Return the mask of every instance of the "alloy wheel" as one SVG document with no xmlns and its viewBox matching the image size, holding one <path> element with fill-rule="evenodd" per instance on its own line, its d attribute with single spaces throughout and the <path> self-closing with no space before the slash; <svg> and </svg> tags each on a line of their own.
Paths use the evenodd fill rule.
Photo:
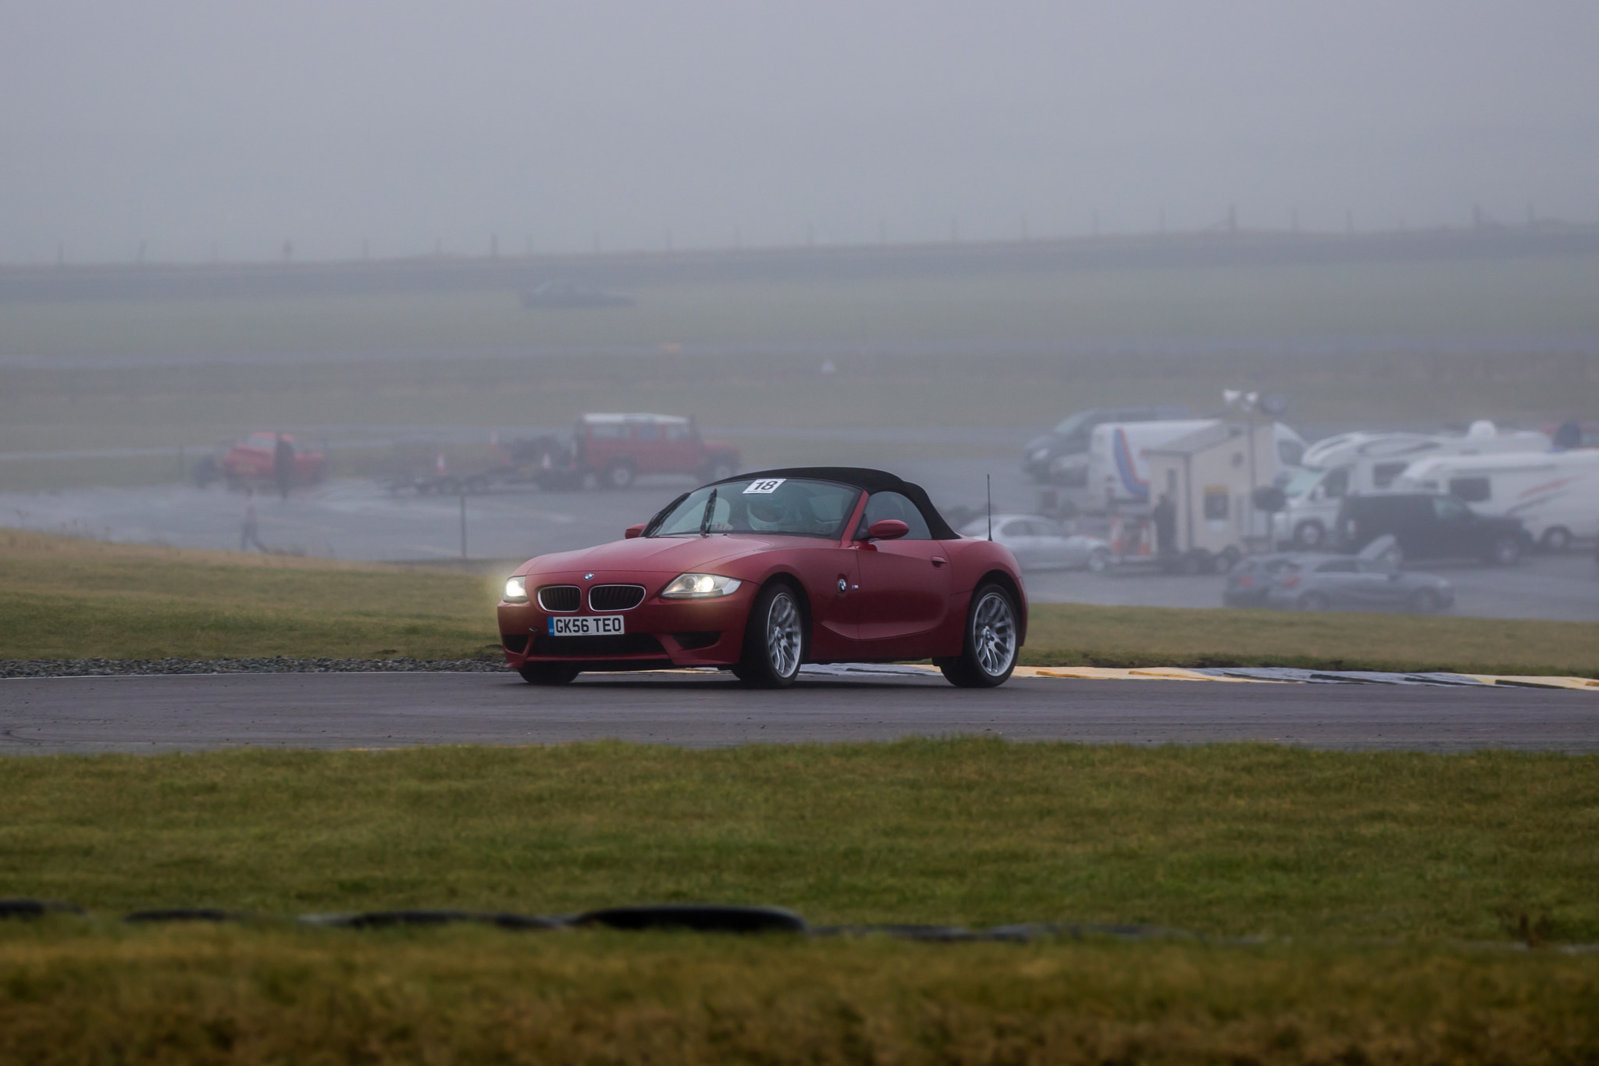
<svg viewBox="0 0 1599 1066">
<path fill-rule="evenodd" d="M 1015 619 L 1009 601 L 999 592 L 990 590 L 981 599 L 972 617 L 972 645 L 977 665 L 992 678 L 1003 675 L 1011 666 L 1016 654 L 1017 638 Z"/>
</svg>

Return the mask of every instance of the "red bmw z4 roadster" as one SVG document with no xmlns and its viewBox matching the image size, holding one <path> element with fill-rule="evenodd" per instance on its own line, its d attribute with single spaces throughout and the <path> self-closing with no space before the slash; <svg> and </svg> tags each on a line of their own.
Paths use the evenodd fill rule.
<svg viewBox="0 0 1599 1066">
<path fill-rule="evenodd" d="M 749 686 L 783 687 L 793 683 L 803 663 L 892 661 L 931 658 L 951 683 L 965 687 L 996 687 L 1010 677 L 1026 634 L 1027 611 L 1020 570 L 1013 554 L 996 542 L 961 537 L 949 527 L 921 487 L 873 469 L 824 467 L 769 470 L 723 479 L 680 496 L 643 525 L 628 528 L 625 539 L 591 548 L 534 557 L 506 581 L 497 619 L 508 665 L 533 685 L 567 684 L 581 672 L 700 666 L 728 669 Z"/>
</svg>

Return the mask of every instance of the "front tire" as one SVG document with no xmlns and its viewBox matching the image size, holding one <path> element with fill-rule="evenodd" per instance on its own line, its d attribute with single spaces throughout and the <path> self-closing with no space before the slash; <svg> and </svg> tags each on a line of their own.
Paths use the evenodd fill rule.
<svg viewBox="0 0 1599 1066">
<path fill-rule="evenodd" d="M 1010 677 L 1014 669 L 1019 649 L 1017 611 L 1011 595 L 998 584 L 983 584 L 974 591 L 965 626 L 962 652 L 957 658 L 938 661 L 938 665 L 948 681 L 959 687 L 984 688 L 1000 686 Z"/>
<path fill-rule="evenodd" d="M 523 666 L 518 671 L 523 680 L 530 685 L 543 686 L 559 686 L 568 684 L 574 680 L 580 672 L 579 668 L 565 664 L 553 663 L 536 663 Z"/>
<path fill-rule="evenodd" d="M 788 585 L 778 582 L 766 586 L 758 596 L 747 621 L 742 658 L 733 672 L 746 686 L 762 688 L 784 688 L 794 684 L 805 656 L 806 642 L 804 614 L 797 593 Z"/>
</svg>

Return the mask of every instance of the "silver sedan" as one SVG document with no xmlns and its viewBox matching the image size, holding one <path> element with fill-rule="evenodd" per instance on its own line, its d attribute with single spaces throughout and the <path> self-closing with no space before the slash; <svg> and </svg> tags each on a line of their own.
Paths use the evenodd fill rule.
<svg viewBox="0 0 1599 1066">
<path fill-rule="evenodd" d="M 1071 533 L 1057 521 L 1043 516 L 1023 514 L 994 514 L 992 518 L 993 539 L 1011 551 L 1023 570 L 1065 569 L 1086 569 L 1097 573 L 1105 570 L 1111 562 L 1110 546 L 1104 539 Z M 987 540 L 990 520 L 985 516 L 973 520 L 960 529 L 961 536 Z"/>
</svg>

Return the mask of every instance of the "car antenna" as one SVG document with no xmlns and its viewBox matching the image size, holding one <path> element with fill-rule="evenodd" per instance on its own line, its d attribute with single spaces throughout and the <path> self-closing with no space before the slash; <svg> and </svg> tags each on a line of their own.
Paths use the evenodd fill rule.
<svg viewBox="0 0 1599 1066">
<path fill-rule="evenodd" d="M 991 482 L 991 474 L 985 474 L 985 491 L 987 506 L 987 532 L 989 541 L 993 541 L 992 528 L 992 505 Z"/>
</svg>

